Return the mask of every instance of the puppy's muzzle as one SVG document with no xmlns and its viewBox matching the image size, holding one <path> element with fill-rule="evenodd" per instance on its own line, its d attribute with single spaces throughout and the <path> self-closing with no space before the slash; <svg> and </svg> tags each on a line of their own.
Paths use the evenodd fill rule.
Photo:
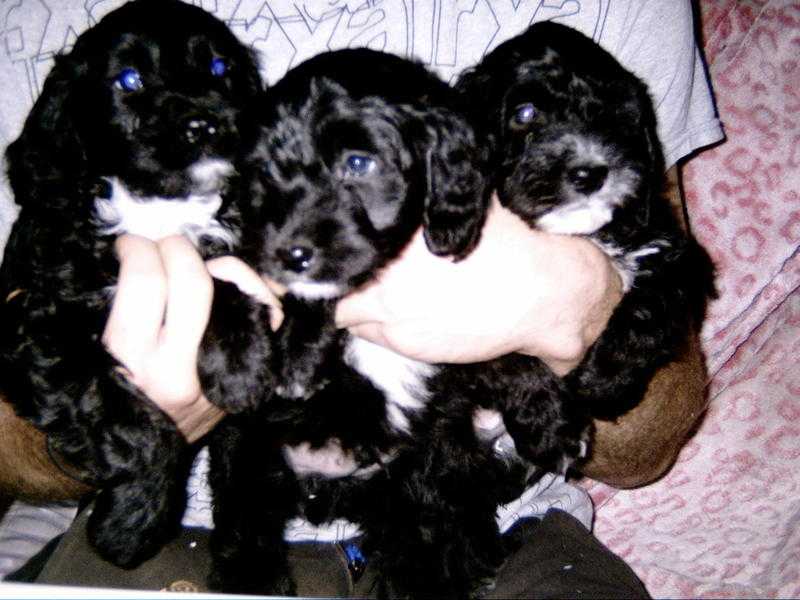
<svg viewBox="0 0 800 600">
<path fill-rule="evenodd" d="M 219 135 L 220 125 L 217 119 L 209 115 L 198 114 L 188 116 L 184 120 L 181 128 L 183 132 L 184 138 L 189 144 L 195 145 L 199 145 L 211 143 Z"/>
<path fill-rule="evenodd" d="M 302 245 L 294 245 L 287 248 L 281 247 L 276 250 L 276 254 L 279 260 L 285 269 L 294 273 L 302 273 L 306 271 L 312 266 L 314 258 L 314 252 L 312 248 Z"/>
</svg>

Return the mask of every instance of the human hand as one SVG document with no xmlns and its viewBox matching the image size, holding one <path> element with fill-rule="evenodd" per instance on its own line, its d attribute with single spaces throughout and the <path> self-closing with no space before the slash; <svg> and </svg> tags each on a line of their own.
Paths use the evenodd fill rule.
<svg viewBox="0 0 800 600">
<path fill-rule="evenodd" d="M 481 361 L 516 352 L 539 357 L 559 375 L 564 375 L 578 364 L 588 348 L 602 331 L 621 296 L 621 281 L 606 255 L 592 243 L 582 238 L 548 234 L 532 230 L 493 197 L 480 242 L 470 255 L 458 263 L 429 254 L 419 231 L 400 257 L 381 272 L 376 281 L 341 300 L 337 307 L 337 325 L 349 328 L 351 333 L 387 347 L 401 354 L 426 362 L 460 363 Z"/>
<path fill-rule="evenodd" d="M 197 368 L 199 346 L 209 318 L 213 293 L 212 276 L 232 282 L 245 292 L 266 303 L 280 305 L 260 278 L 243 263 L 232 257 L 225 257 L 205 263 L 190 242 L 182 236 L 172 236 L 156 242 L 137 236 L 126 234 L 118 238 L 115 245 L 120 264 L 117 290 L 111 312 L 102 337 L 107 349 L 124 365 L 126 377 L 175 421 L 176 425 L 189 442 L 194 442 L 213 428 L 224 415 L 223 411 L 208 401 L 201 391 Z"/>
</svg>

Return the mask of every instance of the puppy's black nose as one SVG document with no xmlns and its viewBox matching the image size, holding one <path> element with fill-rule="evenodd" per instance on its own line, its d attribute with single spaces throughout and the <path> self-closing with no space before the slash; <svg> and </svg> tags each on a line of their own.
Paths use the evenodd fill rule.
<svg viewBox="0 0 800 600">
<path fill-rule="evenodd" d="M 191 116 L 186 118 L 183 124 L 184 132 L 187 141 L 193 144 L 197 144 L 210 141 L 216 136 L 219 130 L 219 123 L 213 117 L 207 116 Z"/>
<path fill-rule="evenodd" d="M 567 174 L 570 183 L 577 192 L 588 195 L 600 189 L 603 185 L 608 175 L 608 167 L 600 165 L 593 166 L 581 166 L 570 169 Z"/>
<path fill-rule="evenodd" d="M 287 248 L 280 248 L 275 252 L 287 270 L 297 273 L 301 273 L 307 270 L 311 265 L 314 253 L 312 249 L 307 247 L 298 245 Z"/>
</svg>

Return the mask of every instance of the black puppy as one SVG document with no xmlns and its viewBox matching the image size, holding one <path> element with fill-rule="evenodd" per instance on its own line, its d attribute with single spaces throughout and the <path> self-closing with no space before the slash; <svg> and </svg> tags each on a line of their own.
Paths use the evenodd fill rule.
<svg viewBox="0 0 800 600">
<path fill-rule="evenodd" d="M 344 517 L 362 527 L 364 547 L 378 572 L 381 593 L 390 596 L 466 597 L 492 578 L 504 555 L 495 517 L 497 506 L 519 495 L 528 474 L 528 464 L 497 453 L 496 439 L 476 435 L 473 420 L 476 394 L 519 396 L 520 377 L 498 378 L 503 369 L 523 371 L 535 383 L 538 360 L 511 356 L 504 362 L 461 367 L 417 363 L 334 328 L 333 308 L 337 299 L 370 279 L 403 249 L 420 226 L 433 254 L 463 257 L 477 242 L 487 203 L 483 155 L 460 111 L 453 90 L 416 63 L 368 50 L 347 50 L 321 55 L 292 70 L 273 88 L 260 140 L 242 167 L 243 258 L 287 287 L 284 323 L 276 333 L 271 363 L 278 392 L 252 416 L 230 418 L 213 434 L 211 475 L 215 501 L 214 586 L 229 591 L 292 593 L 294 589 L 287 567 L 283 531 L 287 521 L 299 514 L 316 524 Z M 548 389 L 526 457 L 539 467 L 566 467 L 582 452 L 588 419 L 573 416 L 557 394 Z M 304 445 L 320 452 L 327 460 L 316 467 L 297 463 L 295 449 Z"/>
<path fill-rule="evenodd" d="M 428 382 L 438 368 L 407 359 L 334 328 L 333 307 L 337 299 L 376 275 L 378 270 L 397 255 L 420 226 L 432 253 L 462 257 L 475 245 L 484 218 L 488 195 L 472 130 L 454 108 L 454 91 L 419 64 L 370 50 L 345 50 L 317 56 L 292 70 L 270 90 L 270 103 L 259 143 L 242 168 L 242 213 L 248 226 L 242 235 L 242 257 L 289 288 L 284 301 L 285 321 L 276 334 L 273 362 L 278 393 L 253 417 L 228 419 L 213 435 L 211 476 L 214 493 L 214 586 L 230 591 L 293 593 L 283 536 L 287 521 L 299 515 L 317 524 L 342 517 L 360 525 L 365 545 L 380 573 L 384 594 L 463 595 L 496 566 L 495 497 L 458 487 L 460 480 L 491 490 L 501 468 L 488 468 L 494 453 L 475 438 L 469 414 L 460 420 L 477 448 L 473 455 L 442 456 L 459 478 L 440 479 L 444 465 L 431 464 L 428 441 L 436 439 L 437 425 L 427 420 Z M 335 467 L 299 468 L 291 448 L 305 444 L 326 454 L 341 452 Z M 467 471 L 470 479 L 458 471 L 463 462 Z"/>
<path fill-rule="evenodd" d="M 0 275 L 0 386 L 19 414 L 46 433 L 50 448 L 83 471 L 100 490 L 89 526 L 91 541 L 105 557 L 120 565 L 130 565 L 154 552 L 179 524 L 185 501 L 186 443 L 172 421 L 120 374 L 118 362 L 105 351 L 100 339 L 113 294 L 118 267 L 113 248 L 116 233 L 130 232 L 156 239 L 171 234 L 187 234 L 207 257 L 236 245 L 241 221 L 236 207 L 225 199 L 225 190 L 243 140 L 247 108 L 262 91 L 255 59 L 219 20 L 200 9 L 176 0 L 135 0 L 114 11 L 80 36 L 69 54 L 58 56 L 19 138 L 7 148 L 9 180 L 21 211 L 10 237 Z M 226 286 L 218 284 L 215 302 L 230 304 L 214 315 L 199 367 L 208 397 L 233 412 L 259 399 L 264 381 L 258 366 L 228 337 L 245 323 L 264 323 L 250 314 L 264 311 Z"/>
<path fill-rule="evenodd" d="M 608 254 L 622 279 L 625 294 L 606 328 L 579 366 L 566 377 L 565 401 L 577 403 L 595 418 L 614 419 L 639 403 L 655 370 L 674 358 L 702 317 L 707 299 L 713 295 L 713 267 L 705 251 L 682 228 L 663 195 L 665 185 L 664 164 L 656 128 L 656 116 L 645 84 L 621 66 L 612 56 L 583 34 L 562 25 L 546 22 L 533 25 L 526 32 L 498 46 L 479 65 L 462 76 L 456 86 L 465 99 L 473 99 L 471 120 L 489 151 L 493 185 L 502 203 L 533 227 L 553 233 L 586 235 Z M 526 445 L 526 423 L 509 419 L 505 423 L 518 445 Z"/>
</svg>

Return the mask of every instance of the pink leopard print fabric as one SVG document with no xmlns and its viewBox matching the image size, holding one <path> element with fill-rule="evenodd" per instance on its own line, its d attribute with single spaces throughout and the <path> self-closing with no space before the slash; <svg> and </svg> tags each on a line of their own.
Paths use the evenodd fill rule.
<svg viewBox="0 0 800 600">
<path fill-rule="evenodd" d="M 654 597 L 800 597 L 800 334 L 800 45 L 800 3 L 786 0 L 701 0 L 704 47 L 727 140 L 689 161 L 684 168 L 685 189 L 692 229 L 714 258 L 718 271 L 719 299 L 713 303 L 702 333 L 710 376 L 708 415 L 668 476 L 653 485 L 635 491 L 617 491 L 597 483 L 590 488 L 597 507 L 595 530 L 599 538 L 632 565 Z"/>
</svg>

